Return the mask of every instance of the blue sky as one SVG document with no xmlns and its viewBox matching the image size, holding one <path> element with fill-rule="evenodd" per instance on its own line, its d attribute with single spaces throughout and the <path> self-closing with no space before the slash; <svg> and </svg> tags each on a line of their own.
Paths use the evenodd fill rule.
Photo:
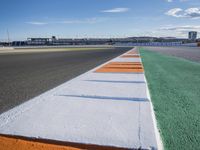
<svg viewBox="0 0 200 150">
<path fill-rule="evenodd" d="M 200 31 L 200 0 L 56 0 L 1 0 L 0 9 L 0 40 L 6 40 L 7 35 L 6 32 L 8 30 L 12 40 L 23 40 L 29 37 L 49 37 L 53 35 L 60 37 L 70 38 L 93 37 L 116 37 L 139 36 L 167 36 L 186 37 L 188 31 L 193 30 Z"/>
</svg>

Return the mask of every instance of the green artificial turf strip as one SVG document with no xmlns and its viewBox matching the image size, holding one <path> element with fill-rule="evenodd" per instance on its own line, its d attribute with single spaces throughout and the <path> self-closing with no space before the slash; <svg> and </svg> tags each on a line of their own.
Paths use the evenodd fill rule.
<svg viewBox="0 0 200 150">
<path fill-rule="evenodd" d="M 200 149 L 200 63 L 197 63 L 174 57 L 154 52 L 148 51 L 143 48 L 140 48 L 140 51 L 145 69 L 145 73 L 150 91 L 156 117 L 158 124 L 158 126 L 161 131 L 161 136 L 163 140 L 164 148 L 167 150 L 195 150 Z"/>
</svg>

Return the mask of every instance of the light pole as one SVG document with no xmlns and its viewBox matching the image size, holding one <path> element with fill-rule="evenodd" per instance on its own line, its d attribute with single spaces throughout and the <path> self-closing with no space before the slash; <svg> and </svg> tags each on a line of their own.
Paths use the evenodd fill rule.
<svg viewBox="0 0 200 150">
<path fill-rule="evenodd" d="M 8 46 L 10 46 L 10 38 L 8 28 L 7 31 L 7 36 L 8 42 Z"/>
</svg>

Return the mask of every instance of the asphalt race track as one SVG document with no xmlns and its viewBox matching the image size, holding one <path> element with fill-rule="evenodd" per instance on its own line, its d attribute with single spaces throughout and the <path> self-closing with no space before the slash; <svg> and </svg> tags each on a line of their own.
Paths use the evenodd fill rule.
<svg viewBox="0 0 200 150">
<path fill-rule="evenodd" d="M 182 58 L 192 61 L 196 62 L 200 62 L 200 47 L 145 47 L 146 49 L 157 52 L 161 52 L 160 53 L 169 55 Z"/>
<path fill-rule="evenodd" d="M 38 95 L 59 85 L 87 71 L 109 60 L 122 54 L 132 48 L 117 48 L 113 49 L 103 50 L 76 51 L 72 52 L 72 51 L 63 52 L 41 53 L 14 54 L 8 54 L 0 55 L 0 113 L 4 112 Z"/>
</svg>

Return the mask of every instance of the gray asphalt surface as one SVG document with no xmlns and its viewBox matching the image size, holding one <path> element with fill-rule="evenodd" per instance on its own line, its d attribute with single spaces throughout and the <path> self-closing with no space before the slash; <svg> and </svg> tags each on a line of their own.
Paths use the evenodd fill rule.
<svg viewBox="0 0 200 150">
<path fill-rule="evenodd" d="M 147 49 L 153 51 L 158 52 L 169 55 L 178 57 L 186 59 L 191 61 L 200 62 L 200 47 L 144 47 Z"/>
<path fill-rule="evenodd" d="M 0 55 L 0 113 L 4 112 L 30 99 L 67 81 L 107 61 L 131 49 L 132 48 L 114 48 L 116 49 L 101 50 L 79 51 L 43 53 L 21 54 L 14 54 Z"/>
</svg>

